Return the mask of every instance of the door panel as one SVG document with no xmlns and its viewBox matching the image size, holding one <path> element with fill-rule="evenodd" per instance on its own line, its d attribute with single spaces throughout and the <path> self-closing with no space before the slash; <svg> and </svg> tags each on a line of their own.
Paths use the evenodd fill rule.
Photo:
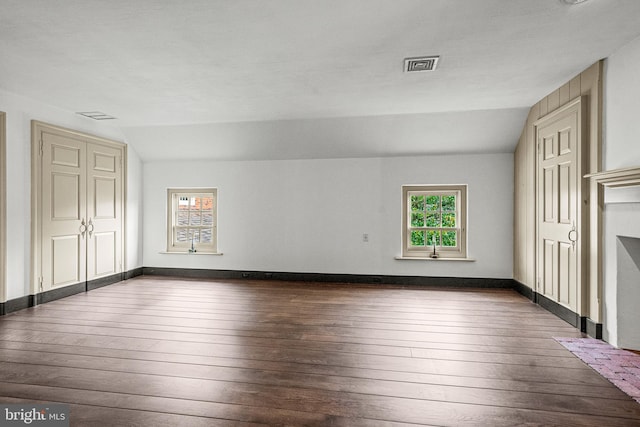
<svg viewBox="0 0 640 427">
<path fill-rule="evenodd" d="M 68 285 L 84 281 L 86 276 L 86 243 L 83 223 L 86 210 L 86 183 L 84 179 L 86 168 L 82 160 L 86 154 L 85 142 L 76 139 L 52 133 L 42 132 L 42 139 L 42 237 L 41 241 L 42 259 L 42 290 L 49 290 L 55 287 Z"/>
<path fill-rule="evenodd" d="M 122 150 L 95 144 L 88 144 L 88 170 L 87 174 L 88 186 L 88 209 L 87 214 L 91 221 L 89 235 L 87 280 L 114 274 L 121 271 L 122 245 L 122 181 L 121 164 Z"/>
<path fill-rule="evenodd" d="M 107 232 L 94 233 L 91 242 L 93 245 L 93 252 L 96 256 L 89 260 L 94 263 L 93 269 L 96 277 L 104 276 L 113 274 L 117 272 L 117 253 L 116 249 L 117 245 L 116 232 Z"/>
<path fill-rule="evenodd" d="M 84 244 L 77 235 L 71 235 L 67 236 L 55 236 L 51 238 L 52 247 L 51 248 L 51 254 L 53 263 L 52 270 L 52 280 L 51 287 L 63 286 L 80 282 L 85 279 L 82 275 L 81 256 L 82 247 Z"/>
<path fill-rule="evenodd" d="M 581 169 L 577 149 L 580 145 L 580 134 L 582 103 L 578 100 L 565 108 L 538 121 L 536 129 L 538 145 L 538 219 L 537 223 L 538 243 L 538 291 L 551 300 L 579 313 L 578 297 L 580 285 L 580 244 L 576 244 L 570 240 L 577 237 L 580 224 L 579 220 Z"/>
<path fill-rule="evenodd" d="M 559 213 L 559 223 L 566 224 L 572 224 L 572 221 L 576 219 L 572 217 L 574 209 L 572 209 L 572 204 L 574 201 L 572 195 L 572 191 L 575 191 L 575 183 L 573 177 L 574 174 L 572 170 L 573 166 L 571 162 L 566 162 L 559 165 L 558 191 Z"/>
</svg>

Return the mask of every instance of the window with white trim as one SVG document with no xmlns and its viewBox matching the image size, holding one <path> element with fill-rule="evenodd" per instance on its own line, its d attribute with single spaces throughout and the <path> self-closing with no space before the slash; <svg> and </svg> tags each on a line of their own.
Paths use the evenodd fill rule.
<svg viewBox="0 0 640 427">
<path fill-rule="evenodd" d="M 217 188 L 202 188 L 180 189 L 168 189 L 168 199 L 167 252 L 194 252 L 217 253 Z"/>
<path fill-rule="evenodd" d="M 402 239 L 403 249 L 402 257 L 467 258 L 466 243 L 466 213 L 467 185 L 404 185 L 403 190 L 403 235 Z"/>
</svg>

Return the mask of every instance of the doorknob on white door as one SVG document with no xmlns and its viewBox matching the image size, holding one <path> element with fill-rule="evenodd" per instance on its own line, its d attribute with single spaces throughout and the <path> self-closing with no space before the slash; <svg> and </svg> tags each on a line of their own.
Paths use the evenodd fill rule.
<svg viewBox="0 0 640 427">
<path fill-rule="evenodd" d="M 87 229 L 84 218 L 83 218 L 81 222 L 80 229 L 81 235 L 83 239 L 85 234 L 85 233 Z"/>
<path fill-rule="evenodd" d="M 577 230 L 576 230 L 575 226 L 575 222 L 574 222 L 571 230 L 569 231 L 568 236 L 568 240 L 571 241 L 573 249 L 574 247 L 575 249 L 575 244 L 577 240 L 578 236 Z"/>
<path fill-rule="evenodd" d="M 89 238 L 91 238 L 93 230 L 94 230 L 94 226 L 91 219 L 89 219 L 89 222 L 87 227 L 89 235 Z"/>
</svg>

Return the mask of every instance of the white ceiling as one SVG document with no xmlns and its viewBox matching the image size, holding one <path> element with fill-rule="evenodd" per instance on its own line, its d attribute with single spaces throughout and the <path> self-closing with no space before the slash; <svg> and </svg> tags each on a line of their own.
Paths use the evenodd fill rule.
<svg viewBox="0 0 640 427">
<path fill-rule="evenodd" d="M 239 159 L 384 156 L 427 153 L 513 151 L 529 107 L 585 68 L 640 35 L 640 0 L 593 0 L 570 7 L 561 0 L 29 0 L 0 0 L 0 88 L 74 112 L 98 110 L 119 118 L 109 124 L 119 127 L 144 160 L 176 156 Z M 405 74 L 401 71 L 404 56 L 441 55 L 437 72 Z"/>
</svg>

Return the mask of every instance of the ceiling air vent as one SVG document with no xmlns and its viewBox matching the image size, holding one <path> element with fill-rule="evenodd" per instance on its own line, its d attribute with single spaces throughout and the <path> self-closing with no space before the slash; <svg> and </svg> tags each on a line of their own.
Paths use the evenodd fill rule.
<svg viewBox="0 0 640 427">
<path fill-rule="evenodd" d="M 112 120 L 117 118 L 104 113 L 96 111 L 91 111 L 89 112 L 78 112 L 77 114 L 96 120 Z"/>
<path fill-rule="evenodd" d="M 426 57 L 405 58 L 404 63 L 404 72 L 427 72 L 435 70 L 440 56 L 429 56 Z"/>
</svg>

